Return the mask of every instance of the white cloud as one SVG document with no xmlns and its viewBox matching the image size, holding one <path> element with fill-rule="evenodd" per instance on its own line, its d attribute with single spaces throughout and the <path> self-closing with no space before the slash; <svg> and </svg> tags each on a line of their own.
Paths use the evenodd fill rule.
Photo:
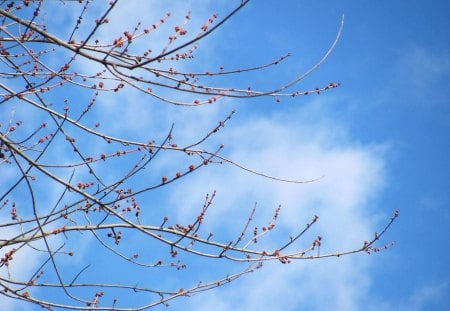
<svg viewBox="0 0 450 311">
<path fill-rule="evenodd" d="M 318 224 L 311 229 L 311 233 L 323 235 L 325 249 L 331 252 L 360 247 L 363 241 L 372 237 L 380 216 L 371 204 L 385 184 L 385 178 L 383 154 L 386 148 L 381 145 L 363 145 L 352 140 L 343 124 L 337 124 L 330 119 L 326 107 L 316 101 L 315 115 L 311 116 L 311 107 L 291 109 L 289 114 L 281 112 L 270 116 L 251 117 L 226 129 L 222 135 L 228 157 L 255 170 L 282 178 L 306 180 L 324 176 L 320 180 L 307 184 L 288 184 L 269 180 L 229 167 L 209 168 L 177 187 L 172 194 L 171 205 L 181 205 L 179 219 L 181 223 L 193 218 L 198 212 L 205 193 L 216 189 L 218 193 L 215 205 L 208 212 L 205 223 L 207 230 L 215 228 L 219 235 L 231 231 L 238 234 L 256 200 L 259 207 L 254 225 L 264 225 L 269 221 L 274 210 L 280 203 L 283 207 L 278 224 L 279 228 L 268 237 L 268 247 L 275 247 L 287 239 L 289 234 L 295 234 L 316 214 L 320 216 Z M 200 310 L 207 309 L 214 301 L 218 301 L 218 310 L 240 309 L 247 310 L 298 310 L 307 304 L 309 310 L 333 309 L 338 310 L 359 310 L 362 302 L 370 295 L 370 258 L 363 254 L 351 257 L 312 262 L 308 261 L 295 262 L 290 265 L 269 265 L 264 269 L 228 287 L 194 298 L 189 304 Z M 299 247 L 310 246 L 311 236 L 299 243 Z"/>
</svg>

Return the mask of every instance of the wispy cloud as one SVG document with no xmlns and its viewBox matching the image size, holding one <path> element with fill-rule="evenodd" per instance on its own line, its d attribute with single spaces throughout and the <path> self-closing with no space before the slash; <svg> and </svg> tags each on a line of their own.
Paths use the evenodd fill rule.
<svg viewBox="0 0 450 311">
<path fill-rule="evenodd" d="M 404 311 L 439 310 L 443 310 L 445 299 L 450 291 L 450 282 L 448 278 L 442 282 L 431 282 L 423 285 L 417 288 L 413 291 L 402 297 L 398 297 L 395 301 L 380 301 L 374 304 L 369 310 L 385 311 L 394 310 Z"/>
<path fill-rule="evenodd" d="M 446 91 L 446 84 L 442 85 L 443 81 L 450 81 L 450 54 L 441 50 L 435 50 L 430 47 L 415 45 L 402 48 L 400 52 L 402 55 L 396 67 L 396 78 L 393 82 L 394 87 L 403 90 L 406 96 L 410 96 L 415 98 L 414 103 L 421 103 L 427 107 L 430 105 L 436 105 L 436 108 L 442 102 L 447 100 Z M 445 91 L 436 92 L 437 88 Z M 431 98 L 434 100 L 429 100 Z"/>
</svg>

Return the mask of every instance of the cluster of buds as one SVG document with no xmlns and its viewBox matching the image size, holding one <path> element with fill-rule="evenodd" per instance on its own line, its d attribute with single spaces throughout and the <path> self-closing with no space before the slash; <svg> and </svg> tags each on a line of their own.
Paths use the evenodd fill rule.
<svg viewBox="0 0 450 311">
<path fill-rule="evenodd" d="M 95 184 L 94 182 L 84 183 L 79 182 L 77 185 L 78 188 L 81 189 L 85 189 L 90 187 L 94 185 Z"/>
<path fill-rule="evenodd" d="M 64 225 L 63 227 L 52 230 L 52 234 L 56 235 L 57 234 L 64 232 L 66 229 L 66 228 Z"/>
<path fill-rule="evenodd" d="M 96 293 L 94 298 L 92 302 L 87 302 L 86 305 L 88 306 L 92 306 L 97 307 L 99 302 L 99 299 L 104 296 L 104 292 L 102 291 Z"/>
<path fill-rule="evenodd" d="M 313 241 L 312 248 L 313 250 L 316 246 L 319 247 L 321 246 L 321 242 L 322 238 L 321 236 L 318 236 L 316 240 Z"/>
<path fill-rule="evenodd" d="M 13 254 L 17 251 L 15 250 L 17 249 L 13 248 L 3 256 L 0 260 L 0 264 L 7 266 L 8 266 L 10 261 L 13 259 Z"/>
<path fill-rule="evenodd" d="M 17 220 L 18 217 L 17 212 L 16 204 L 14 201 L 12 205 L 11 215 L 11 219 L 13 220 Z"/>
<path fill-rule="evenodd" d="M 119 244 L 122 238 L 122 232 L 120 231 L 119 230 L 116 234 L 114 231 L 114 230 L 106 235 L 109 237 L 114 237 L 115 243 L 117 245 Z"/>
<path fill-rule="evenodd" d="M 278 250 L 277 249 L 274 253 L 274 254 L 282 264 L 286 264 L 291 262 L 287 256 L 285 256 L 281 255 L 280 251 Z"/>
</svg>

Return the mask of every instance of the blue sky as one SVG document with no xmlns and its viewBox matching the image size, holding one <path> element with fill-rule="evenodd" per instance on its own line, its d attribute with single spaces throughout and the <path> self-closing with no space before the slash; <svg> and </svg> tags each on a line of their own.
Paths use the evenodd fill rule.
<svg viewBox="0 0 450 311">
<path fill-rule="evenodd" d="M 236 100 L 226 99 L 214 105 L 194 108 L 175 107 L 152 100 L 143 100 L 142 94 L 128 90 L 114 97 L 105 95 L 94 112 L 96 118 L 102 118 L 108 133 L 121 133 L 124 127 L 117 120 L 117 111 L 127 102 L 127 109 L 121 112 L 121 121 L 127 125 L 127 136 L 145 139 L 144 133 L 152 132 L 163 137 L 171 123 L 175 123 L 174 138 L 181 144 L 202 135 L 235 108 L 238 112 L 209 146 L 224 143 L 226 156 L 249 167 L 280 177 L 307 180 L 323 176 L 320 180 L 311 184 L 295 185 L 276 182 L 248 174 L 230 166 L 212 166 L 167 188 L 141 197 L 152 206 L 177 207 L 173 217 L 181 222 L 196 216 L 207 192 L 217 190 L 217 199 L 205 225 L 231 235 L 236 231 L 236 219 L 243 219 L 258 201 L 257 221 L 267 223 L 278 204 L 283 205 L 278 230 L 267 242 L 270 247 L 299 228 L 316 213 L 321 217 L 312 234 L 321 234 L 330 250 L 350 248 L 369 238 L 386 223 L 397 208 L 400 216 L 381 242 L 397 241 L 393 247 L 378 254 L 359 254 L 344 258 L 294 262 L 289 265 L 269 263 L 259 271 L 224 287 L 171 303 L 173 310 L 246 310 L 446 310 L 450 295 L 450 257 L 448 247 L 450 216 L 450 162 L 450 42 L 447 32 L 450 27 L 450 4 L 446 1 L 273 1 L 263 0 L 252 2 L 231 20 L 201 44 L 191 68 L 242 68 L 271 61 L 289 52 L 293 55 L 283 63 L 260 73 L 236 76 L 223 82 L 245 87 L 268 89 L 290 80 L 316 63 L 334 40 L 343 13 L 345 24 L 341 39 L 329 59 L 316 71 L 294 89 L 309 89 L 335 82 L 342 83 L 341 87 L 318 95 L 282 98 L 280 104 L 269 98 Z M 185 1 L 170 8 L 181 21 L 187 8 L 193 11 L 193 25 L 199 24 L 214 11 L 224 12 L 231 5 L 225 1 Z M 199 261 L 186 258 L 192 268 L 182 275 L 183 281 L 196 283 L 198 277 L 211 277 L 223 269 L 232 272 L 240 268 L 223 262 Z M 150 1 L 136 9 L 131 5 L 119 12 L 116 17 L 132 21 L 130 17 L 156 19 L 168 9 L 157 1 Z M 173 158 L 168 157 L 152 169 L 160 176 L 176 169 Z M 171 286 L 181 277 L 175 272 L 171 272 L 163 279 L 163 274 L 157 276 L 159 282 Z M 94 244 L 89 240 L 82 245 L 85 258 Z M 109 262 L 109 268 L 114 271 L 121 267 Z M 12 310 L 21 310 L 11 305 Z"/>
<path fill-rule="evenodd" d="M 272 1 L 261 1 L 250 6 L 247 12 L 237 17 L 233 25 L 245 39 L 244 48 L 268 51 L 272 50 L 274 54 L 291 51 L 295 60 L 302 64 L 313 62 L 331 41 L 341 14 L 345 14 L 345 29 L 338 46 L 329 60 L 305 82 L 307 86 L 330 80 L 342 82 L 342 87 L 320 97 L 313 97 L 284 100 L 283 104 L 274 108 L 264 105 L 258 116 L 302 110 L 300 122 L 343 127 L 351 144 L 364 148 L 373 145 L 381 145 L 385 148 L 378 158 L 384 164 L 383 187 L 364 207 L 374 213 L 388 214 L 397 207 L 402 215 L 388 234 L 388 239 L 396 240 L 397 244 L 391 250 L 377 255 L 367 272 L 370 291 L 368 305 L 353 304 L 355 310 L 370 308 L 377 310 L 443 310 L 448 306 L 449 288 L 449 253 L 446 238 L 449 234 L 449 201 L 450 165 L 447 158 L 450 148 L 450 129 L 449 76 L 450 68 L 449 41 L 445 29 L 449 28 L 449 5 L 443 1 L 423 1 L 403 2 L 381 1 L 374 2 L 362 1 L 323 1 L 305 3 L 301 1 L 286 1 L 275 9 Z M 315 300 L 313 309 L 322 310 L 320 300 Z M 261 30 L 262 36 L 251 36 L 255 29 Z M 308 264 L 300 263 L 298 269 L 308 269 Z M 251 104 L 249 115 L 256 112 Z"/>
</svg>

